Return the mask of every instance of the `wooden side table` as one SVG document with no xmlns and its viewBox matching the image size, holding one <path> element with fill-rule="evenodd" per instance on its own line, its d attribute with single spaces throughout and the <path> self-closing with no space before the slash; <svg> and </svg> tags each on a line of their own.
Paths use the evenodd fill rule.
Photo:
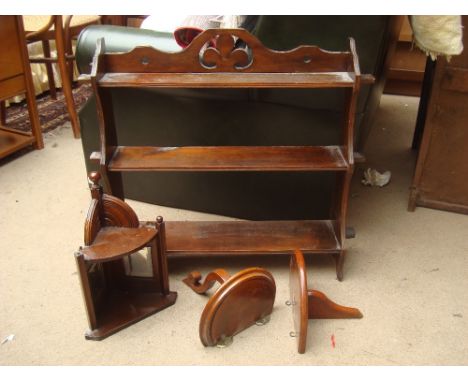
<svg viewBox="0 0 468 382">
<path fill-rule="evenodd" d="M 0 34 L 2 41 L 0 45 L 0 102 L 17 95 L 25 92 L 31 125 L 31 134 L 6 127 L 0 124 L 0 159 L 20 149 L 32 144 L 37 149 L 42 149 L 44 146 L 35 97 L 33 84 L 24 35 L 24 29 L 22 20 L 20 16 L 0 16 Z M 2 107 L 2 113 L 6 112 Z M 4 120 L 3 114 L 1 119 Z"/>
</svg>

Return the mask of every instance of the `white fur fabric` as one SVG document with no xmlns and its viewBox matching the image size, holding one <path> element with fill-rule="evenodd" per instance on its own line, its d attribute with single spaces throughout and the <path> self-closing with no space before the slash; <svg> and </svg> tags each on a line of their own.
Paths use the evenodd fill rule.
<svg viewBox="0 0 468 382">
<path fill-rule="evenodd" d="M 426 15 L 420 16 L 411 16 L 411 24 L 413 31 L 413 38 L 416 45 L 434 60 L 440 55 L 445 55 L 449 61 L 451 55 L 458 55 L 463 51 L 462 34 L 462 27 L 461 16 L 444 16 L 440 15 L 436 16 L 430 16 Z"/>
</svg>

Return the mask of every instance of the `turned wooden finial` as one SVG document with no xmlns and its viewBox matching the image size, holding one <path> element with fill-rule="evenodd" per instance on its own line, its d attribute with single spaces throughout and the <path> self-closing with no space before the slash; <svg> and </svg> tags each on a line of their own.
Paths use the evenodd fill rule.
<svg viewBox="0 0 468 382">
<path fill-rule="evenodd" d="M 161 224 L 163 221 L 163 217 L 161 216 L 157 216 L 156 221 L 157 223 Z"/>
<path fill-rule="evenodd" d="M 93 199 L 99 199 L 101 196 L 102 192 L 102 188 L 99 183 L 101 178 L 101 174 L 96 171 L 94 171 L 89 173 L 88 177 L 89 187 L 90 185 L 91 194 Z"/>
<path fill-rule="evenodd" d="M 91 184 L 98 186 L 100 181 L 101 177 L 100 173 L 96 171 L 92 171 L 91 173 L 90 171 L 88 178 Z"/>
</svg>

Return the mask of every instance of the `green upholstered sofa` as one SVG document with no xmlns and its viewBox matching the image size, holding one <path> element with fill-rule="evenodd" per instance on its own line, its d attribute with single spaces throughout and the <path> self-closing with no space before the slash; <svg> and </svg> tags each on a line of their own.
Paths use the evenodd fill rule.
<svg viewBox="0 0 468 382">
<path fill-rule="evenodd" d="M 119 144 L 126 145 L 181 146 L 186 145 L 298 145 L 337 144 L 340 135 L 343 99 L 341 90 L 237 89 L 114 89 L 112 93 Z M 123 174 L 125 197 L 151 203 L 255 220 L 272 219 L 322 219 L 328 216 L 335 178 L 333 173 L 282 173 L 232 172 L 226 173 L 141 172 Z M 373 73 L 379 79 L 375 85 L 363 87 L 356 116 L 356 147 L 361 148 L 372 123 L 372 116 L 377 109 L 382 91 L 382 76 L 385 58 L 392 40 L 391 36 L 395 21 L 389 16 L 260 16 L 252 32 L 270 49 L 287 50 L 302 44 L 317 45 L 326 50 L 348 50 L 348 35 L 355 38 L 361 66 L 361 73 Z M 171 34 L 139 29 L 103 25 L 87 27 L 79 36 L 76 55 L 80 73 L 88 73 L 97 38 L 104 37 L 107 51 L 127 51 L 138 45 L 149 45 L 169 52 L 179 50 Z M 99 150 L 99 137 L 95 102 L 93 96 L 79 112 L 82 132 L 83 151 L 88 172 L 96 168 L 89 160 L 90 152 Z"/>
</svg>

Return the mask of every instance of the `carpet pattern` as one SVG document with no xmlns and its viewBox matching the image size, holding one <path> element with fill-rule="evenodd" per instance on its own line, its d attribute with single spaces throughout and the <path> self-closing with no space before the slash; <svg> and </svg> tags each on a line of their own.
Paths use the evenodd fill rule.
<svg viewBox="0 0 468 382">
<path fill-rule="evenodd" d="M 50 96 L 49 92 L 44 93 L 36 97 L 37 104 L 40 123 L 43 133 L 51 131 L 69 121 L 69 117 L 63 92 L 57 88 L 57 99 L 53 100 Z M 10 105 L 6 111 L 6 127 L 13 128 L 22 131 L 30 131 L 30 122 L 26 100 L 19 103 Z M 92 89 L 90 84 L 82 84 L 72 90 L 76 109 L 78 112 L 92 94 Z"/>
</svg>

